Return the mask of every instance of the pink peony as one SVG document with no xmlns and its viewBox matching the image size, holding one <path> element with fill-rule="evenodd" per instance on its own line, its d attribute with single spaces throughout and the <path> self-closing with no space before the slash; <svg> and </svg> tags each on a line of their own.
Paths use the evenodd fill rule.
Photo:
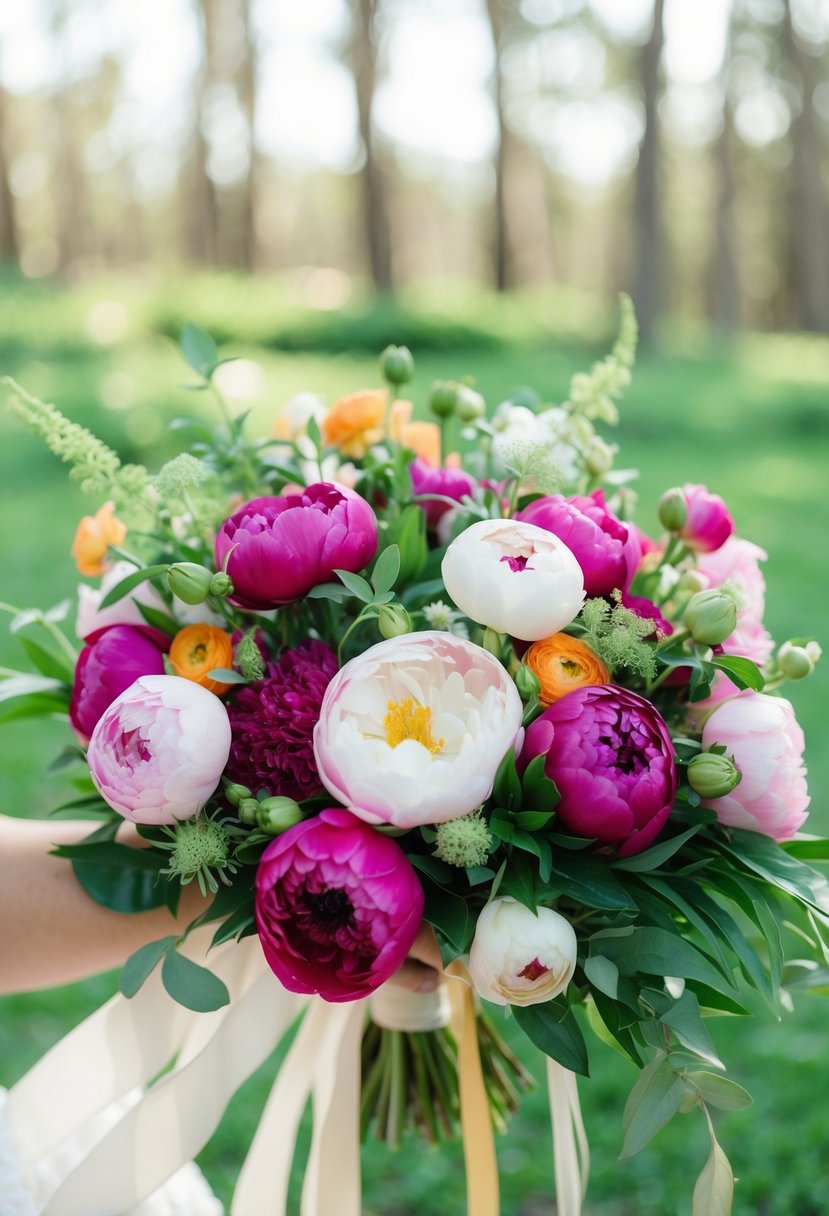
<svg viewBox="0 0 829 1216">
<path fill-rule="evenodd" d="M 475 486 L 474 479 L 461 468 L 437 468 L 430 465 L 419 456 L 409 466 L 414 495 L 439 495 L 459 502 L 466 496 L 471 494 Z M 453 508 L 447 503 L 433 499 L 424 501 L 419 504 L 425 513 L 428 528 L 434 530 L 443 516 Z"/>
<path fill-rule="evenodd" d="M 765 608 L 765 582 L 759 563 L 768 559 L 765 550 L 747 540 L 732 535 L 717 551 L 700 555 L 698 568 L 710 587 L 717 587 L 727 582 L 735 584 L 739 594 L 737 627 L 725 641 L 722 648 L 724 653 L 748 658 L 760 665 L 765 664 L 775 644 L 762 622 Z"/>
<path fill-rule="evenodd" d="M 377 521 L 369 504 L 351 489 L 323 482 L 308 486 L 303 492 L 279 497 L 260 497 L 245 504 L 223 523 L 215 539 L 215 567 L 226 570 L 236 588 L 232 601 L 246 610 L 266 610 L 294 601 L 317 585 L 331 580 L 337 568 L 358 572 L 373 558 L 377 545 Z"/>
<path fill-rule="evenodd" d="M 521 773 L 537 755 L 545 755 L 545 773 L 556 785 L 562 797 L 556 808 L 561 825 L 578 836 L 595 838 L 600 846 L 617 846 L 620 857 L 638 853 L 652 843 L 664 825 L 672 808 L 678 782 L 669 730 L 654 706 L 640 695 L 613 685 L 578 688 L 550 706 L 528 727 L 518 766 Z"/>
<path fill-rule="evenodd" d="M 400 845 L 341 808 L 330 808 L 288 830 L 268 844 L 257 868 L 255 906 L 257 928 L 266 960 L 283 986 L 294 993 L 318 993 L 325 1001 L 340 1002 L 366 997 L 394 974 L 407 956 L 421 925 L 424 905 L 423 890 Z"/>
<path fill-rule="evenodd" d="M 687 508 L 687 520 L 678 534 L 688 547 L 706 553 L 718 550 L 727 540 L 734 530 L 734 522 L 723 499 L 718 495 L 710 493 L 705 486 L 691 483 L 682 486 Z"/>
<path fill-rule="evenodd" d="M 574 554 L 583 572 L 586 596 L 593 597 L 610 595 L 615 589 L 626 591 L 641 559 L 641 548 L 638 533 L 634 526 L 622 522 L 606 507 L 603 491 L 598 490 L 588 497 L 551 495 L 536 500 L 518 514 L 517 519 L 536 525 L 557 535 Z"/>
<path fill-rule="evenodd" d="M 229 754 L 231 733 L 227 713 L 219 698 L 191 680 L 165 675 L 141 676 L 106 709 L 93 731 L 87 755 L 92 778 L 103 799 L 121 815 L 138 824 L 169 824 L 195 816 L 216 789 Z"/>
<path fill-rule="evenodd" d="M 91 633 L 80 653 L 75 670 L 69 710 L 70 723 L 78 736 L 84 743 L 90 738 L 98 721 L 108 706 L 141 675 L 164 675 L 164 654 L 169 648 L 169 639 L 159 631 L 147 627 L 137 628 L 122 624 Z"/>
<path fill-rule="evenodd" d="M 789 702 L 782 698 L 746 690 L 718 705 L 706 720 L 702 735 L 703 750 L 719 744 L 725 747 L 727 756 L 732 757 L 742 775 L 742 780 L 730 794 L 703 803 L 715 811 L 721 824 L 762 833 L 778 841 L 790 839 L 805 821 L 810 800 L 806 783 L 806 770 L 803 761 L 804 738 Z"/>
<path fill-rule="evenodd" d="M 284 651 L 277 662 L 268 664 L 265 679 L 240 691 L 227 706 L 233 738 L 225 775 L 257 793 L 263 789 L 270 795 L 285 796 L 299 800 L 321 792 L 323 787 L 316 768 L 313 750 L 313 730 L 318 720 L 323 696 L 329 682 L 338 670 L 336 654 L 329 646 L 317 640 L 307 640 L 298 647 Z"/>
</svg>

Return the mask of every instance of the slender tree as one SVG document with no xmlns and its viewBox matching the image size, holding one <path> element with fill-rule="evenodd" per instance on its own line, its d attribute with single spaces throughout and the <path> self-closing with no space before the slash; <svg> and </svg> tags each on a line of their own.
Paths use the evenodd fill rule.
<svg viewBox="0 0 829 1216">
<path fill-rule="evenodd" d="M 8 123 L 9 101 L 8 94 L 0 87 L 0 261 L 16 262 L 19 257 L 19 250 L 15 218 L 14 198 L 9 181 L 9 163 L 10 159 Z"/>
<path fill-rule="evenodd" d="M 357 98 L 359 129 L 364 154 L 361 175 L 362 199 L 361 213 L 372 282 L 376 290 L 382 292 L 392 290 L 393 280 L 390 223 L 384 171 L 378 159 L 376 135 L 372 120 L 372 114 L 377 78 L 377 38 L 376 23 L 379 0 L 353 0 L 353 15 L 350 54 Z"/>
<path fill-rule="evenodd" d="M 729 25 L 720 77 L 723 100 L 720 132 L 714 147 L 716 182 L 716 194 L 714 216 L 713 264 L 709 278 L 713 288 L 711 311 L 715 323 L 722 332 L 731 333 L 740 328 L 742 321 L 742 306 L 736 216 L 736 193 L 733 158 L 734 130 L 733 105 L 731 93 L 731 27 L 732 9 L 729 1 Z"/>
<path fill-rule="evenodd" d="M 653 342 L 658 315 L 663 304 L 664 276 L 664 243 L 662 234 L 660 184 L 661 156 L 661 137 L 658 114 L 658 104 L 661 86 L 661 60 L 664 43 L 664 0 L 654 0 L 653 22 L 651 32 L 640 53 L 639 76 L 643 97 L 645 125 L 637 162 L 634 218 L 635 240 L 635 269 L 633 279 L 633 296 L 636 306 L 642 343 Z"/>
</svg>

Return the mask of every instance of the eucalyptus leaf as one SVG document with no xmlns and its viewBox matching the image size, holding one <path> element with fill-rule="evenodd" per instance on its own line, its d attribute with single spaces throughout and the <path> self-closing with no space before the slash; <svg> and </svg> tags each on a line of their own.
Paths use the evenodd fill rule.
<svg viewBox="0 0 829 1216">
<path fill-rule="evenodd" d="M 711 1147 L 709 1156 L 694 1188 L 692 1203 L 692 1216 L 731 1216 L 733 1202 L 734 1184 L 733 1174 L 727 1157 L 711 1132 Z"/>
<path fill-rule="evenodd" d="M 641 1073 L 630 1094 L 624 1112 L 625 1135 L 620 1157 L 625 1160 L 638 1152 L 662 1129 L 679 1110 L 684 1094 L 684 1085 L 664 1056 L 657 1056 Z"/>
<path fill-rule="evenodd" d="M 671 1029 L 682 1044 L 691 1051 L 716 1067 L 725 1068 L 717 1053 L 713 1042 L 701 1015 L 699 1003 L 695 995 L 687 987 L 682 994 L 660 1018 L 661 1023 Z"/>
<path fill-rule="evenodd" d="M 125 997 L 130 998 L 135 995 L 167 952 L 173 947 L 178 939 L 174 934 L 148 943 L 135 952 L 128 958 L 121 971 L 119 979 L 119 989 Z"/>
<path fill-rule="evenodd" d="M 228 989 L 222 980 L 207 968 L 200 966 L 174 949 L 165 954 L 162 966 L 162 979 L 165 989 L 174 1000 L 185 1007 L 198 1012 L 209 1012 L 227 1005 L 230 999 Z"/>
<path fill-rule="evenodd" d="M 573 1012 L 562 996 L 552 1000 L 528 1006 L 512 1006 L 512 1013 L 517 1025 L 542 1052 L 573 1072 L 585 1076 L 589 1075 L 588 1058 L 585 1042 Z"/>
<path fill-rule="evenodd" d="M 698 1088 L 706 1104 L 728 1111 L 734 1111 L 744 1109 L 752 1105 L 751 1095 L 740 1085 L 726 1077 L 706 1071 L 689 1071 L 686 1078 Z"/>
<path fill-rule="evenodd" d="M 208 674 L 208 678 L 226 684 L 237 685 L 248 684 L 250 681 L 242 674 L 232 669 L 226 668 L 214 668 Z"/>
</svg>

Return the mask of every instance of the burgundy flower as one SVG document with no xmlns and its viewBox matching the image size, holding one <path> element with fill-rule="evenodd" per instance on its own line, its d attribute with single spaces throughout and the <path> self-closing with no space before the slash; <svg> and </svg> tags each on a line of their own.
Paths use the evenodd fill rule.
<svg viewBox="0 0 829 1216">
<path fill-rule="evenodd" d="M 634 526 L 622 522 L 606 507 L 603 491 L 597 490 L 590 497 L 550 495 L 535 500 L 515 518 L 542 527 L 559 537 L 575 556 L 583 572 L 587 597 L 608 596 L 615 588 L 624 591 L 629 586 L 641 558 L 641 548 L 638 533 Z"/>
<path fill-rule="evenodd" d="M 365 998 L 400 967 L 421 927 L 424 903 L 423 890 L 400 845 L 341 808 L 330 808 L 277 836 L 265 849 L 256 874 L 255 921 L 266 960 L 284 987 L 293 992 L 316 993 L 332 1003 Z"/>
<path fill-rule="evenodd" d="M 326 686 L 338 669 L 336 653 L 323 642 L 308 640 L 296 648 L 285 651 L 276 663 L 269 663 L 265 679 L 241 690 L 227 706 L 233 740 L 225 774 L 233 781 L 246 786 L 255 793 L 265 789 L 269 794 L 301 799 L 314 795 L 323 789 L 314 760 L 312 738 Z"/>
<path fill-rule="evenodd" d="M 555 783 L 562 797 L 555 810 L 563 827 L 577 835 L 596 839 L 600 846 L 617 846 L 620 857 L 638 853 L 653 842 L 669 816 L 678 785 L 671 738 L 666 725 L 653 705 L 642 696 L 613 685 L 579 688 L 554 703 L 528 727 L 518 766 L 521 773 L 535 756 L 545 755 L 545 774 Z"/>
<path fill-rule="evenodd" d="M 471 495 L 475 486 L 473 478 L 461 468 L 439 468 L 430 465 L 418 456 L 409 466 L 414 495 L 437 495 L 455 500 L 459 504 L 463 497 Z M 432 499 L 419 503 L 425 513 L 428 527 L 434 530 L 445 513 L 452 509 L 448 503 Z"/>
<path fill-rule="evenodd" d="M 231 601 L 244 609 L 265 610 L 296 600 L 315 586 L 331 579 L 335 568 L 358 572 L 372 559 L 377 547 L 377 521 L 369 504 L 352 490 L 328 482 L 309 485 L 302 493 L 275 497 L 260 497 L 245 504 L 223 523 L 215 539 L 215 568 L 226 570 L 236 589 Z"/>
<path fill-rule="evenodd" d="M 165 674 L 163 654 L 169 649 L 169 640 L 162 632 L 148 627 L 119 624 L 93 632 L 88 637 L 76 664 L 69 710 L 70 723 L 78 736 L 85 742 L 89 740 L 97 723 L 111 703 L 140 676 Z"/>
</svg>

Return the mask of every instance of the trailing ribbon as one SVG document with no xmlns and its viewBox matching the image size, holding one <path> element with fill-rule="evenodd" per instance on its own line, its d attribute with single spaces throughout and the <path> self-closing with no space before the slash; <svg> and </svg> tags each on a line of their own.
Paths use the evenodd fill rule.
<svg viewBox="0 0 829 1216">
<path fill-rule="evenodd" d="M 582 1117 L 575 1074 L 552 1059 L 547 1058 L 547 1077 L 550 1106 L 556 1188 L 556 1216 L 581 1216 L 583 1199 L 586 1191 L 589 1171 L 589 1148 Z"/>
</svg>

